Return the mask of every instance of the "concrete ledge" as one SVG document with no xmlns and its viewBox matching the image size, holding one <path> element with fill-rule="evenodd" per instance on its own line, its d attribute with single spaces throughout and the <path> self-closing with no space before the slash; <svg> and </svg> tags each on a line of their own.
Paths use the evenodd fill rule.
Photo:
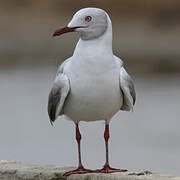
<svg viewBox="0 0 180 180">
<path fill-rule="evenodd" d="M 72 167 L 68 167 L 50 166 L 51 165 L 45 166 L 35 165 L 31 164 L 21 163 L 13 161 L 6 161 L 2 160 L 1 162 L 0 160 L 0 180 L 180 180 L 180 176 L 167 175 L 161 174 L 154 174 L 150 172 L 146 171 L 147 172 L 128 172 L 124 173 L 104 174 L 100 174 L 94 173 L 90 174 L 78 175 L 73 175 L 68 177 L 64 177 L 63 174 L 65 172 L 73 169 Z"/>
</svg>

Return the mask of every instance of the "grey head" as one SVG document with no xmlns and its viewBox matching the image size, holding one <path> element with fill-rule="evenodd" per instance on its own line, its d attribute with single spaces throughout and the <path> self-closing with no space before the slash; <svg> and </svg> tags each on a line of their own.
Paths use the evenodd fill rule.
<svg viewBox="0 0 180 180">
<path fill-rule="evenodd" d="M 89 40 L 97 38 L 101 36 L 106 32 L 108 25 L 108 18 L 106 13 L 104 10 L 97 8 L 83 8 L 76 12 L 67 26 L 63 28 L 57 30 L 53 35 L 53 36 L 57 36 L 67 32 L 77 32 L 80 34 L 80 38 L 84 40 Z"/>
</svg>

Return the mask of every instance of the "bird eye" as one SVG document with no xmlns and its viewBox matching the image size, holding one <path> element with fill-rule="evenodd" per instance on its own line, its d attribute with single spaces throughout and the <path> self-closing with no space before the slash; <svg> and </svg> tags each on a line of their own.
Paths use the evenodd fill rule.
<svg viewBox="0 0 180 180">
<path fill-rule="evenodd" d="M 85 19 L 85 21 L 90 22 L 92 19 L 92 17 L 90 16 L 86 16 Z"/>
</svg>

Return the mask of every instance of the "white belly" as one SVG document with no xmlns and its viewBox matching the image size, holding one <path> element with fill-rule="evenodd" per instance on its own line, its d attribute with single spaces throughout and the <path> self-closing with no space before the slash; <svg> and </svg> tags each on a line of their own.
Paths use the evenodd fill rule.
<svg viewBox="0 0 180 180">
<path fill-rule="evenodd" d="M 70 93 L 66 100 L 64 107 L 64 114 L 71 118 L 72 120 L 77 121 L 86 121 L 105 120 L 109 120 L 120 108 L 122 104 L 122 97 L 119 85 L 119 68 L 115 68 L 110 70 L 103 73 L 98 74 L 92 73 L 93 74 L 82 72 L 71 70 L 66 72 L 66 73 L 70 81 L 70 87 L 71 85 Z"/>
</svg>

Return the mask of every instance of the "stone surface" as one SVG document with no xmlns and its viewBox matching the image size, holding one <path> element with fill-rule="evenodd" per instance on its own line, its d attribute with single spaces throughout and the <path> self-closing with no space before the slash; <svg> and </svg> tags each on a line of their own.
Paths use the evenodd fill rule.
<svg viewBox="0 0 180 180">
<path fill-rule="evenodd" d="M 0 180 L 167 180 L 180 180 L 180 176 L 170 175 L 158 174 L 154 174 L 150 172 L 147 171 L 143 172 L 129 172 L 123 173 L 103 174 L 99 174 L 95 173 L 80 175 L 73 175 L 66 177 L 63 176 L 64 171 L 65 172 L 73 169 L 73 167 L 62 167 L 50 165 L 44 166 L 30 164 L 17 162 L 13 161 L 9 161 L 1 160 L 0 163 Z"/>
</svg>

